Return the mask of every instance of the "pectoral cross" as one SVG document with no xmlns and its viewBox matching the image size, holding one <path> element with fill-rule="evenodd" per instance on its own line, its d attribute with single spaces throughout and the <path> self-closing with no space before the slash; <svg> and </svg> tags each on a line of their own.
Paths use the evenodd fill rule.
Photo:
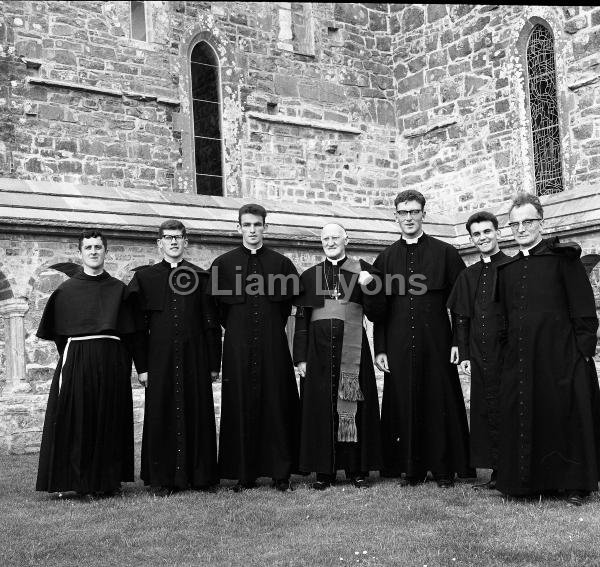
<svg viewBox="0 0 600 567">
<path fill-rule="evenodd" d="M 339 299 L 341 295 L 337 288 L 333 290 L 332 295 L 333 299 L 337 300 Z"/>
</svg>

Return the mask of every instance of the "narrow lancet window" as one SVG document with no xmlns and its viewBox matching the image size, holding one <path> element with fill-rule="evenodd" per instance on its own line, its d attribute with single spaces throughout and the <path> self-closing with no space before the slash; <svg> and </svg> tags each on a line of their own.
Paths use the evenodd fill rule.
<svg viewBox="0 0 600 567">
<path fill-rule="evenodd" d="M 145 42 L 147 39 L 145 7 L 143 1 L 130 1 L 131 19 L 131 38 Z"/>
<path fill-rule="evenodd" d="M 532 130 L 532 137 L 536 194 L 540 196 L 563 191 L 563 182 L 561 158 L 561 142 L 559 122 L 554 41 L 551 31 L 546 27 L 540 24 L 536 24 L 532 31 L 527 44 L 527 58 L 529 105 Z"/>
<path fill-rule="evenodd" d="M 218 60 L 212 47 L 202 40 L 194 47 L 191 57 L 192 107 L 195 158 L 196 190 L 198 194 L 213 195 L 223 195 L 222 158 L 222 144 L 219 75 Z"/>
</svg>

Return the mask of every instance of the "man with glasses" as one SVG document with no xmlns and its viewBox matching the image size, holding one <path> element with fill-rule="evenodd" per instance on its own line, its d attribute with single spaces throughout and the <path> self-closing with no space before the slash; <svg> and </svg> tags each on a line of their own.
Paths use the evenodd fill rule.
<svg viewBox="0 0 600 567">
<path fill-rule="evenodd" d="M 456 336 L 458 341 L 460 364 L 463 371 L 471 376 L 470 403 L 470 450 L 471 466 L 477 468 L 492 469 L 490 480 L 473 486 L 477 488 L 496 488 L 497 462 L 499 427 L 498 416 L 499 368 L 501 351 L 498 339 L 499 306 L 494 300 L 493 289 L 497 266 L 510 258 L 500 250 L 498 242 L 498 220 L 494 214 L 480 210 L 469 217 L 465 226 L 472 242 L 480 253 L 480 260 L 469 266 L 459 275 L 447 303 L 456 324 Z"/>
<path fill-rule="evenodd" d="M 167 220 L 159 226 L 157 244 L 163 258 L 160 262 L 137 270 L 128 287 L 129 295 L 137 314 L 139 339 L 136 343 L 136 363 L 140 383 L 145 386 L 145 408 L 142 447 L 141 478 L 158 494 L 164 496 L 183 489 L 211 490 L 218 481 L 217 464 L 216 434 L 211 377 L 216 379 L 219 374 L 221 350 L 221 332 L 213 302 L 206 293 L 208 272 L 183 259 L 188 243 L 185 226 L 179 220 Z"/>
<path fill-rule="evenodd" d="M 497 294 L 502 310 L 505 329 L 503 333 L 503 362 L 500 380 L 500 433 L 497 488 L 506 495 L 519 496 L 534 495 L 564 491 L 569 504 L 580 506 L 590 491 L 597 490 L 600 473 L 600 394 L 594 361 L 598 323 L 593 291 L 580 257 L 581 249 L 576 243 L 559 243 L 557 238 L 542 239 L 543 210 L 538 197 L 522 192 L 513 201 L 509 210 L 509 226 L 519 247 L 519 253 L 505 264 L 499 266 Z"/>
<path fill-rule="evenodd" d="M 374 341 L 377 367 L 385 373 L 382 407 L 383 472 L 385 476 L 399 477 L 404 472 L 403 485 L 415 485 L 425 480 L 428 471 L 432 472 L 439 486 L 445 488 L 452 486 L 456 475 L 469 476 L 468 428 L 464 400 L 457 371 L 458 349 L 453 347 L 451 327 L 446 307 L 446 302 L 451 289 L 465 265 L 454 247 L 423 232 L 422 225 L 425 218 L 425 198 L 419 191 L 407 190 L 398 194 L 395 200 L 396 216 L 402 238 L 379 254 L 373 266 L 382 273 L 387 295 L 387 313 L 384 322 L 375 324 Z"/>
</svg>

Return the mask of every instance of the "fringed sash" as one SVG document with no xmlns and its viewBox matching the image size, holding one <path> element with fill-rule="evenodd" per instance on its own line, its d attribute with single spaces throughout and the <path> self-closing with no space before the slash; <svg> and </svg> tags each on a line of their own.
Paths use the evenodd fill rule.
<svg viewBox="0 0 600 567">
<path fill-rule="evenodd" d="M 359 383 L 359 373 L 361 357 L 362 339 L 363 307 L 357 303 L 325 299 L 323 307 L 313 309 L 311 321 L 327 319 L 338 319 L 344 321 L 344 331 L 342 347 L 340 376 L 338 389 L 337 408 L 339 422 L 337 439 L 341 442 L 358 442 L 356 422 L 357 402 L 364 400 Z"/>
</svg>

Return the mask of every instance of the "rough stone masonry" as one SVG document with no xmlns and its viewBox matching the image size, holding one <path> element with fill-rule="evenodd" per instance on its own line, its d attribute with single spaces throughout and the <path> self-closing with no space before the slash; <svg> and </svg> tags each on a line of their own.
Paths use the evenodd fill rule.
<svg viewBox="0 0 600 567">
<path fill-rule="evenodd" d="M 261 201 L 273 212 L 269 242 L 290 256 L 301 269 L 320 259 L 318 227 L 334 217 L 348 226 L 354 253 L 370 258 L 397 237 L 389 205 L 400 188 L 414 187 L 429 197 L 427 230 L 457 245 L 469 261 L 475 256 L 462 227 L 468 213 L 483 206 L 502 213 L 510 196 L 518 191 L 534 191 L 535 172 L 528 101 L 525 49 L 532 26 L 540 22 L 553 32 L 555 52 L 563 184 L 562 194 L 546 198 L 549 232 L 579 241 L 590 264 L 594 263 L 600 247 L 600 202 L 597 186 L 600 170 L 600 6 L 522 6 L 446 4 L 201 2 L 144 2 L 145 41 L 132 38 L 131 2 L 0 1 L 0 372 L 0 451 L 37 451 L 48 383 L 56 357 L 53 348 L 33 336 L 47 297 L 63 277 L 49 266 L 77 259 L 73 238 L 81 225 L 102 225 L 112 238 L 108 271 L 128 281 L 133 266 L 157 260 L 153 229 L 167 216 L 181 217 L 192 229 L 191 259 L 206 268 L 214 257 L 236 243 L 235 211 L 242 202 Z M 219 66 L 219 119 L 222 136 L 223 196 L 196 195 L 190 67 L 191 49 L 202 40 L 215 51 Z M 141 419 L 142 392 L 135 393 L 138 426 Z M 597 268 L 591 275 L 597 291 L 599 277 Z"/>
</svg>

